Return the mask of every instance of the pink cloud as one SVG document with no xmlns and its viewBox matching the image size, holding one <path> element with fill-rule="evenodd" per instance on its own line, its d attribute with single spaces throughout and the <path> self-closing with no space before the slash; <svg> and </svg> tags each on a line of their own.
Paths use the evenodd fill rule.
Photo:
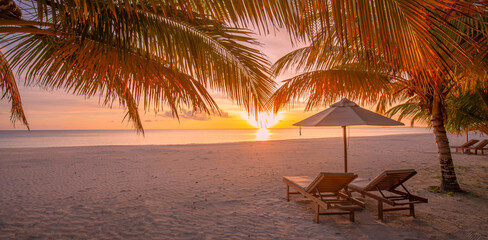
<svg viewBox="0 0 488 240">
<path fill-rule="evenodd" d="M 182 109 L 178 114 L 179 119 L 187 119 L 201 121 L 206 121 L 211 120 L 211 116 L 205 113 Z M 171 118 L 175 117 L 171 111 L 166 111 L 162 113 L 157 115 L 158 116 L 162 117 Z M 230 118 L 229 113 L 222 110 L 220 115 L 213 115 L 213 116 L 221 118 Z"/>
</svg>

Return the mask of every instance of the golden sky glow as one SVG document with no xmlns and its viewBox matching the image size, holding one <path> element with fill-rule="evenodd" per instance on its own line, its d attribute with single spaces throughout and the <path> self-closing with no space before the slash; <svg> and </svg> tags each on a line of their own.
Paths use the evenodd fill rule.
<svg viewBox="0 0 488 240">
<path fill-rule="evenodd" d="M 123 109 L 115 105 L 111 108 L 99 105 L 98 98 L 84 99 L 83 97 L 67 94 L 61 91 L 48 92 L 37 88 L 28 88 L 20 87 L 23 94 L 23 102 L 27 117 L 32 130 L 93 129 L 132 129 L 132 125 L 126 121 L 122 121 L 125 114 Z M 298 108 L 294 110 L 285 110 L 277 115 L 262 113 L 259 117 L 259 123 L 255 120 L 254 116 L 250 116 L 240 107 L 224 99 L 216 99 L 222 110 L 222 115 L 208 115 L 186 111 L 180 113 L 180 119 L 173 118 L 169 111 L 161 111 L 157 113 L 150 111 L 146 112 L 141 108 L 141 118 L 145 129 L 222 129 L 245 128 L 289 128 L 294 123 L 310 115 L 314 112 L 303 112 L 303 108 Z M 0 101 L 0 130 L 26 129 L 23 125 L 18 124 L 14 127 L 10 122 L 10 107 L 7 101 Z"/>
<path fill-rule="evenodd" d="M 98 98 L 86 99 L 59 91 L 48 92 L 37 88 L 20 88 L 23 95 L 24 110 L 26 111 L 28 120 L 32 130 L 61 130 L 66 129 L 73 130 L 78 129 L 82 130 L 95 129 L 134 129 L 130 123 L 122 120 L 125 114 L 124 110 L 116 105 L 110 108 L 99 105 Z M 225 99 L 217 98 L 216 101 L 222 110 L 222 114 L 208 116 L 204 114 L 187 111 L 180 113 L 180 119 L 173 118 L 169 111 L 161 111 L 157 113 L 140 110 L 143 125 L 145 129 L 224 129 L 247 128 L 294 128 L 293 124 L 326 108 L 327 106 L 304 113 L 304 104 L 298 104 L 293 108 L 284 109 L 277 115 L 262 113 L 258 122 L 240 107 Z M 26 129 L 23 125 L 18 124 L 14 127 L 10 122 L 10 105 L 5 101 L 0 101 L 0 130 Z M 262 130 L 257 138 L 265 140 L 267 132 Z"/>
</svg>

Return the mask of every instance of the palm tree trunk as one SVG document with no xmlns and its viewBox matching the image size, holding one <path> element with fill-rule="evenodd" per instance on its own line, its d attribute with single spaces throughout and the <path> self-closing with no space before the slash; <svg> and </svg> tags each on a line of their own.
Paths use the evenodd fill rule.
<svg viewBox="0 0 488 240">
<path fill-rule="evenodd" d="M 456 175 L 450 150 L 449 143 L 444 124 L 443 105 L 440 99 L 435 98 L 433 102 L 432 109 L 431 119 L 435 138 L 438 150 L 438 155 L 440 163 L 441 169 L 441 191 L 446 192 L 456 192 L 461 191 L 460 187 L 457 181 Z"/>
</svg>

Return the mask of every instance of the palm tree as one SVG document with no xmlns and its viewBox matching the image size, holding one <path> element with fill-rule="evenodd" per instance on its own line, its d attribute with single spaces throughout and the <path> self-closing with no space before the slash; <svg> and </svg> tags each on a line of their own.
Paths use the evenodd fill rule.
<svg viewBox="0 0 488 240">
<path fill-rule="evenodd" d="M 446 118 L 445 125 L 447 132 L 451 133 L 460 134 L 476 130 L 488 134 L 488 93 L 484 87 L 479 87 L 474 90 L 468 91 L 454 91 L 449 94 L 446 99 Z M 409 98 L 403 103 L 390 108 L 386 113 L 389 117 L 397 116 L 400 121 L 404 118 L 410 118 L 412 127 L 417 122 L 421 122 L 431 127 L 430 117 L 419 105 L 420 99 L 416 96 Z"/>
<path fill-rule="evenodd" d="M 430 117 L 438 149 L 442 175 L 441 190 L 446 191 L 460 191 L 457 181 L 444 124 L 445 108 L 445 99 L 452 87 L 453 73 L 459 69 L 469 70 L 482 76 L 486 73 L 486 66 L 476 64 L 486 56 L 487 39 L 486 22 L 480 19 L 488 13 L 487 5 L 470 2 L 428 1 L 403 1 L 397 0 L 379 1 L 327 1 L 311 8 L 323 13 L 313 21 L 316 31 L 308 47 L 296 50 L 284 56 L 274 66 L 275 75 L 291 67 L 306 72 L 285 81 L 272 97 L 275 111 L 290 103 L 308 98 L 306 110 L 318 105 L 330 103 L 339 97 L 346 96 L 362 102 L 376 103 L 378 111 L 384 111 L 386 106 L 406 97 L 417 96 L 421 107 Z M 472 77 L 471 82 L 476 83 L 482 77 Z"/>
<path fill-rule="evenodd" d="M 250 36 L 252 32 L 244 28 L 250 23 L 265 31 L 275 24 L 286 24 L 289 29 L 298 28 L 290 8 L 272 0 L 271 5 L 257 1 L 209 1 L 205 0 L 145 1 L 87 1 L 83 0 L 19 1 L 17 6 L 13 0 L 0 2 L 0 87 L 3 94 L 12 104 L 12 121 L 20 120 L 28 127 L 13 71 L 25 76 L 25 84 L 51 88 L 60 88 L 77 95 L 92 96 L 101 95 L 103 104 L 110 105 L 116 100 L 128 110 L 126 115 L 138 130 L 143 131 L 138 109 L 141 104 L 147 110 L 169 107 L 176 118 L 181 107 L 208 113 L 219 112 L 218 107 L 208 92 L 209 88 L 226 94 L 234 101 L 250 111 L 257 112 L 265 108 L 264 103 L 273 92 L 274 82 L 270 77 L 269 64 L 264 55 L 251 47 L 259 44 Z"/>
</svg>

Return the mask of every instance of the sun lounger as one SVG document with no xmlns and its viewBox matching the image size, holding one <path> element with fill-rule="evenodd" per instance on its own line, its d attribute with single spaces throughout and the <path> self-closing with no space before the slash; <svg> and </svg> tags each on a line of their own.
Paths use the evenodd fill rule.
<svg viewBox="0 0 488 240">
<path fill-rule="evenodd" d="M 488 148 L 482 148 L 481 150 L 481 154 L 484 155 L 484 151 L 488 151 Z"/>
<path fill-rule="evenodd" d="M 406 210 L 410 210 L 410 216 L 415 217 L 415 212 L 414 205 L 418 203 L 428 203 L 427 199 L 411 194 L 403 184 L 405 182 L 417 173 L 414 169 L 406 169 L 404 170 L 392 170 L 384 171 L 371 181 L 365 180 L 360 180 L 352 182 L 348 187 L 350 191 L 360 193 L 363 197 L 368 196 L 378 201 L 378 219 L 383 221 L 383 212 L 389 211 Z M 383 203 L 393 206 L 392 208 L 384 208 Z M 404 191 L 396 190 L 396 188 L 401 186 Z"/>
<path fill-rule="evenodd" d="M 478 142 L 480 141 L 476 139 L 472 139 L 465 143 L 460 146 L 451 146 L 451 148 L 455 148 L 457 153 L 459 148 L 460 149 L 462 150 L 460 151 L 464 151 L 461 149 L 471 147 L 473 145 Z"/>
<path fill-rule="evenodd" d="M 350 221 L 354 222 L 354 212 L 356 209 L 364 207 L 364 203 L 358 200 L 354 199 L 346 189 L 347 185 L 355 179 L 357 175 L 350 173 L 323 173 L 325 172 L 319 174 L 315 179 L 307 176 L 288 176 L 282 177 L 287 189 L 286 196 L 288 202 L 290 198 L 290 194 L 301 194 L 315 203 L 315 222 L 319 223 L 319 215 L 333 215 L 348 214 L 350 218 Z M 297 191 L 295 192 L 290 192 L 290 187 Z M 325 212 L 320 212 L 321 208 L 325 209 Z"/>
<path fill-rule="evenodd" d="M 488 150 L 488 149 L 484 147 L 488 145 L 488 140 L 484 139 L 486 140 L 481 141 L 478 145 L 475 146 L 467 147 L 462 148 L 462 152 L 465 152 L 465 150 L 472 150 L 476 151 L 473 153 L 478 154 L 478 150 L 480 150 L 482 155 L 483 153 L 484 155 L 484 150 Z"/>
</svg>

